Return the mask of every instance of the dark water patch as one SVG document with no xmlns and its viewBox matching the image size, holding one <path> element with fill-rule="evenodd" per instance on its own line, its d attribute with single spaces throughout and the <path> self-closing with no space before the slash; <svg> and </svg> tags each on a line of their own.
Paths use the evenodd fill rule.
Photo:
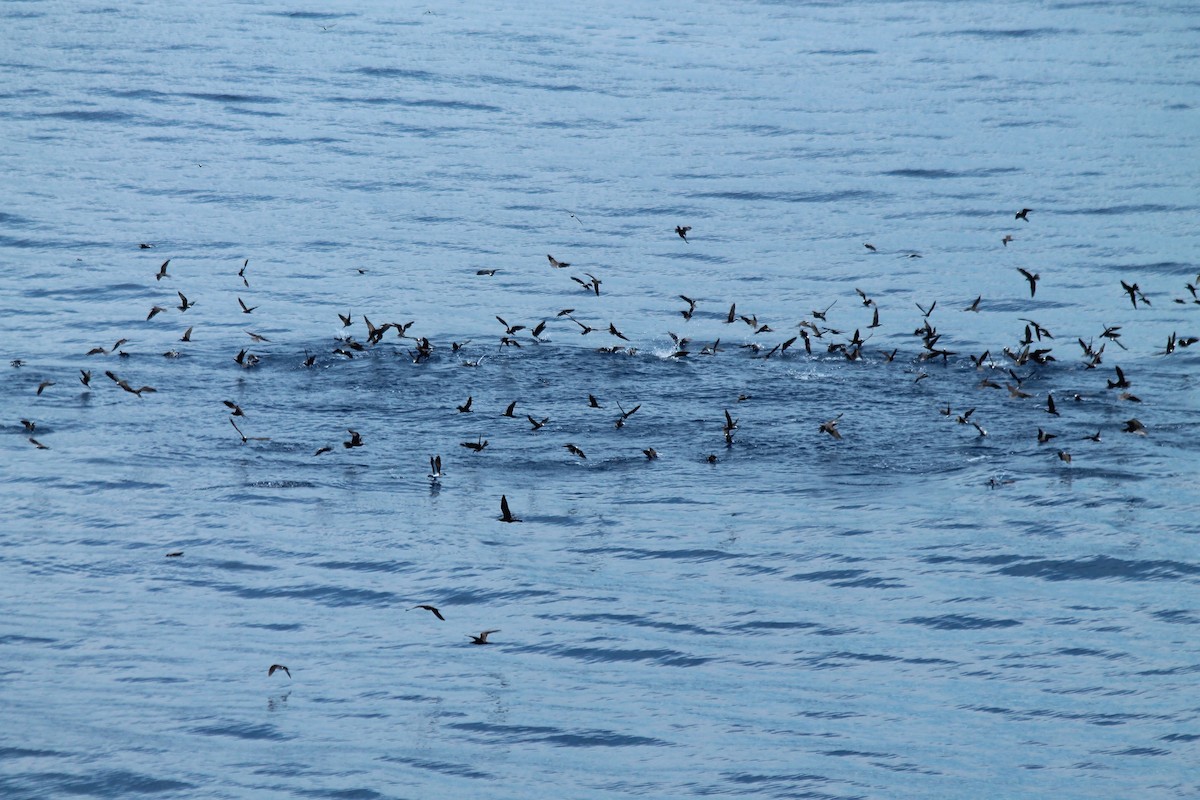
<svg viewBox="0 0 1200 800">
<path fill-rule="evenodd" d="M 742 555 L 729 553 L 724 551 L 702 548 L 688 549 L 655 550 L 635 548 L 613 547 L 581 549 L 573 551 L 584 555 L 609 554 L 632 560 L 655 559 L 691 561 L 701 563 L 745 557 Z"/>
<path fill-rule="evenodd" d="M 880 192 L 872 190 L 851 189 L 847 190 L 827 192 L 767 192 L 745 191 L 723 191 L 691 193 L 689 197 L 708 199 L 759 202 L 810 203 L 863 202 L 883 199 L 886 195 Z"/>
<path fill-rule="evenodd" d="M 168 676 L 151 676 L 149 677 L 128 677 L 115 679 L 115 682 L 122 683 L 140 684 L 144 683 L 167 684 L 187 683 L 186 679 Z"/>
<path fill-rule="evenodd" d="M 846 581 L 838 581 L 830 583 L 831 586 L 845 588 L 869 588 L 886 589 L 903 588 L 907 585 L 894 579 L 877 577 L 867 577 L 859 579 Z"/>
<path fill-rule="evenodd" d="M 318 798 L 331 798 L 335 800 L 377 800 L 381 798 L 396 797 L 393 795 L 384 795 L 369 789 L 344 789 L 340 790 L 324 789 L 294 789 L 299 796 Z"/>
<path fill-rule="evenodd" d="M 850 56 L 873 55 L 878 54 L 878 51 L 871 49 L 827 49 L 823 50 L 816 50 L 808 52 L 811 55 L 844 56 Z"/>
<path fill-rule="evenodd" d="M 1140 676 L 1164 676 L 1185 675 L 1189 674 L 1200 673 L 1200 664 L 1189 665 L 1171 668 L 1161 668 L 1145 670 L 1134 673 Z"/>
<path fill-rule="evenodd" d="M 393 763 L 404 764 L 421 769 L 464 778 L 479 779 L 492 779 L 494 775 L 470 767 L 466 765 L 446 762 L 401 757 L 397 756 L 384 756 L 381 760 Z"/>
<path fill-rule="evenodd" d="M 220 569 L 237 572 L 259 572 L 263 573 L 277 571 L 278 567 L 262 564 L 254 564 L 233 560 L 221 560 L 211 562 L 211 566 Z"/>
<path fill-rule="evenodd" d="M 314 20 L 319 20 L 324 21 L 357 17 L 359 15 L 355 13 L 321 12 L 313 11 L 270 11 L 264 13 L 264 15 L 273 16 L 291 19 Z"/>
<path fill-rule="evenodd" d="M 1144 561 L 1134 561 L 1103 556 L 1097 556 L 1088 559 L 1070 560 L 1035 560 L 1011 565 L 995 571 L 995 573 L 1021 577 L 1035 577 L 1050 581 L 1115 579 L 1132 581 L 1155 580 L 1182 580 L 1200 574 L 1200 566 L 1168 560 Z"/>
<path fill-rule="evenodd" d="M 412 562 L 405 562 L 389 561 L 385 562 L 365 561 L 324 561 L 314 563 L 314 566 L 330 569 L 345 570 L 364 572 L 400 573 L 412 571 L 415 566 Z"/>
<path fill-rule="evenodd" d="M 789 576 L 787 580 L 797 581 L 818 582 L 826 581 L 830 582 L 837 581 L 844 581 L 856 579 L 868 574 L 868 570 L 858 570 L 851 569 L 847 570 L 829 570 L 805 573 L 799 573 Z"/>
<path fill-rule="evenodd" d="M 213 584 L 198 584 L 208 586 L 247 599 L 261 599 L 286 598 L 312 601 L 327 606 L 336 608 L 361 606 L 382 607 L 392 605 L 400 599 L 392 593 L 371 590 L 332 586 L 308 586 L 269 588 L 254 588 L 231 585 Z"/>
<path fill-rule="evenodd" d="M 107 89 L 100 89 L 96 93 L 123 99 L 133 99 L 159 101 L 166 100 L 177 95 L 146 89 L 127 90 Z"/>
<path fill-rule="evenodd" d="M 242 623 L 241 627 L 260 629 L 283 632 L 298 631 L 303 629 L 304 625 L 300 623 Z"/>
<path fill-rule="evenodd" d="M 235 94 L 223 93 L 195 93 L 186 92 L 177 94 L 177 96 L 224 104 L 278 104 L 284 102 L 280 98 L 262 95 Z"/>
<path fill-rule="evenodd" d="M 1130 657 L 1129 653 L 1114 653 L 1106 651 L 1087 648 L 1061 648 L 1055 651 L 1056 655 L 1091 657 L 1098 657 L 1110 660 L 1117 660 Z"/>
<path fill-rule="evenodd" d="M 1129 214 L 1182 212 L 1195 212 L 1195 206 L 1178 206 L 1158 204 L 1131 204 L 1100 207 L 1091 207 L 1075 209 L 1055 209 L 1054 213 L 1065 215 L 1078 215 L 1115 216 Z"/>
<path fill-rule="evenodd" d="M 1175 733 L 1165 735 L 1159 738 L 1162 741 L 1174 741 L 1185 742 L 1200 741 L 1200 734 L 1173 734 Z"/>
<path fill-rule="evenodd" d="M 601 613 L 584 614 L 539 615 L 542 619 L 559 620 L 563 619 L 582 622 L 616 623 L 661 630 L 702 635 L 719 635 L 715 632 L 695 625 L 657 621 L 642 615 Z"/>
<path fill-rule="evenodd" d="M 987 29 L 977 28 L 918 34 L 922 36 L 959 36 L 992 40 L 1025 39 L 1039 38 L 1047 36 L 1067 35 L 1079 33 L 1074 29 L 1048 28 Z"/>
<path fill-rule="evenodd" d="M 1164 610 L 1162 611 L 1154 612 L 1152 616 L 1164 622 L 1175 624 L 1200 624 L 1200 617 L 1194 612 L 1190 610 Z"/>
<path fill-rule="evenodd" d="M 0 760 L 24 758 L 39 758 L 62 757 L 68 754 L 58 751 L 33 749 L 17 747 L 0 747 Z"/>
<path fill-rule="evenodd" d="M 569 732 L 554 727 L 499 725 L 484 723 L 452 723 L 446 727 L 483 736 L 482 742 L 497 741 L 514 744 L 543 742 L 563 747 L 606 747 L 669 746 L 668 742 L 654 738 L 621 734 L 613 731 L 598 729 L 582 730 Z"/>
<path fill-rule="evenodd" d="M 231 723 L 205 726 L 192 728 L 190 732 L 212 736 L 221 736 L 247 740 L 268 740 L 283 741 L 293 737 L 281 733 L 275 726 L 267 724 Z"/>
<path fill-rule="evenodd" d="M 540 652 L 592 663 L 651 662 L 664 666 L 681 667 L 694 667 L 713 661 L 713 658 L 694 656 L 670 649 L 630 649 L 578 647 L 539 646 L 523 648 L 526 652 Z"/>
<path fill-rule="evenodd" d="M 1198 268 L 1196 264 L 1173 261 L 1163 261 L 1154 263 L 1138 264 L 1119 263 L 1107 264 L 1102 263 L 1097 265 L 1106 270 L 1134 276 L 1144 273 L 1149 273 L 1190 278 L 1196 274 Z"/>
<path fill-rule="evenodd" d="M 357 73 L 374 77 L 410 79 L 425 82 L 430 82 L 443 79 L 443 75 L 429 71 L 388 67 L 360 67 L 353 71 Z"/>
<path fill-rule="evenodd" d="M 994 619 L 965 615 L 948 614 L 935 617 L 915 617 L 902 620 L 903 623 L 921 625 L 935 629 L 944 630 L 964 630 L 1014 627 L 1023 624 L 1017 620 L 1007 619 Z"/>
<path fill-rule="evenodd" d="M 893 177 L 901 177 L 936 180 L 934 179 L 983 178 L 1022 172 L 1020 168 L 989 168 L 960 171 L 941 169 L 908 168 L 885 171 L 883 175 Z"/>
<path fill-rule="evenodd" d="M 43 112 L 33 115 L 40 118 L 48 118 L 91 123 L 122 123 L 131 122 L 141 119 L 138 115 L 120 111 L 108 110 L 85 111 L 81 110 L 73 111 Z"/>
<path fill-rule="evenodd" d="M 17 634 L 9 634 L 5 635 L 0 635 L 0 645 L 11 644 L 28 644 L 32 645 L 49 644 L 57 644 L 59 640 L 45 637 L 28 636 Z"/>
<path fill-rule="evenodd" d="M 1057 711 L 1046 709 L 1036 709 L 1026 711 L 1002 707 L 965 705 L 960 707 L 969 710 L 1003 716 L 1011 720 L 1024 721 L 1049 718 L 1083 722 L 1094 725 L 1105 727 L 1122 725 L 1130 722 L 1144 720 L 1165 720 L 1165 716 L 1159 715 L 1128 713 L 1106 713 L 1098 712 L 1090 713 Z"/>
<path fill-rule="evenodd" d="M 31 224 L 31 220 L 16 214 L 13 214 L 0 211 L 0 224 L 16 227 L 23 226 Z"/>
<path fill-rule="evenodd" d="M 1143 747 L 1132 747 L 1121 750 L 1107 751 L 1109 754 L 1117 756 L 1163 756 L 1170 755 L 1171 751 L 1159 748 Z"/>
<path fill-rule="evenodd" d="M 805 622 L 777 621 L 769 621 L 763 620 L 746 622 L 730 627 L 733 630 L 760 631 L 765 632 L 779 630 L 803 630 L 823 627 L 817 623 Z"/>
<path fill-rule="evenodd" d="M 515 590 L 487 590 L 431 591 L 430 595 L 435 595 L 442 598 L 441 603 L 448 606 L 486 604 L 501 601 L 522 600 L 532 598 L 554 596 L 554 592 L 543 590 L 525 589 Z"/>
<path fill-rule="evenodd" d="M 37 797 L 86 796 L 108 798 L 184 791 L 196 788 L 193 784 L 175 780 L 163 779 L 125 770 L 105 770 L 84 776 L 58 772 L 29 773 L 24 776 L 12 776 L 0 777 L 0 794 L 13 797 Z M 32 789 L 36 794 L 28 793 Z"/>
</svg>

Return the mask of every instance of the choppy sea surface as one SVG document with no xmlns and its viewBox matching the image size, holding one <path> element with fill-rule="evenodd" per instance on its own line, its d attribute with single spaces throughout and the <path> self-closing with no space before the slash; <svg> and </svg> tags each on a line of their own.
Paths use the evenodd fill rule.
<svg viewBox="0 0 1200 800">
<path fill-rule="evenodd" d="M 0 796 L 8 798 L 679 798 L 1180 798 L 1200 796 L 1200 437 L 1199 348 L 1200 18 L 1193 3 L 743 2 L 470 5 L 28 2 L 0 6 L 0 371 Z M 500 520 L 502 495 L 519 523 Z"/>
</svg>

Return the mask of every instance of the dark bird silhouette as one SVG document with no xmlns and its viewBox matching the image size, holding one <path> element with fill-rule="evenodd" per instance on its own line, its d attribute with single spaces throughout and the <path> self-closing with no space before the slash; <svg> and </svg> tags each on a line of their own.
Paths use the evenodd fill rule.
<svg viewBox="0 0 1200 800">
<path fill-rule="evenodd" d="M 975 299 L 969 306 L 963 309 L 964 312 L 979 312 L 979 305 L 983 296 L 979 295 Z"/>
<path fill-rule="evenodd" d="M 593 395 L 589 393 L 588 397 L 589 403 L 589 408 L 602 408 L 597 398 Z"/>
<path fill-rule="evenodd" d="M 1142 423 L 1134 417 L 1129 420 L 1125 421 L 1123 430 L 1126 432 L 1146 436 L 1146 429 L 1143 423 Z"/>
<path fill-rule="evenodd" d="M 511 325 L 498 316 L 494 317 L 506 328 L 505 335 L 512 335 L 521 330 L 525 329 L 525 325 Z"/>
<path fill-rule="evenodd" d="M 726 320 L 725 319 L 726 324 L 730 324 L 734 322 L 736 318 L 736 303 L 731 304 Z"/>
<path fill-rule="evenodd" d="M 475 274 L 479 276 L 494 276 L 498 269 L 478 269 Z"/>
<path fill-rule="evenodd" d="M 1037 437 L 1039 444 L 1045 443 L 1058 436 L 1055 434 L 1049 433 L 1044 431 L 1039 426 Z"/>
<path fill-rule="evenodd" d="M 1029 208 L 1023 208 L 1015 214 L 1015 219 L 1019 219 L 1028 222 L 1027 214 L 1033 210 Z"/>
<path fill-rule="evenodd" d="M 691 226 L 676 226 L 675 231 L 680 238 L 687 242 L 687 236 L 688 232 L 692 229 Z"/>
<path fill-rule="evenodd" d="M 569 443 L 562 446 L 572 454 L 577 456 L 582 459 L 586 460 L 586 455 L 583 450 L 574 444 Z"/>
<path fill-rule="evenodd" d="M 343 327 L 350 327 L 353 323 L 352 312 L 350 312 L 346 315 L 341 315 L 339 311 L 338 315 L 339 319 L 343 322 Z"/>
<path fill-rule="evenodd" d="M 32 437 L 28 437 L 28 441 L 36 447 L 36 449 L 43 450 L 48 450 L 49 448 L 45 445 L 41 443 L 36 439 Z"/>
<path fill-rule="evenodd" d="M 152 249 L 155 245 L 151 243 L 140 243 L 139 246 L 140 249 Z"/>
<path fill-rule="evenodd" d="M 540 337 L 547 325 L 547 321 L 543 320 L 530 332 L 532 337 L 539 342 L 543 341 Z"/>
<path fill-rule="evenodd" d="M 507 495 L 502 495 L 501 502 L 501 515 L 500 520 L 507 523 L 521 522 L 522 520 L 513 516 L 510 509 L 506 496 Z"/>
<path fill-rule="evenodd" d="M 467 413 L 471 412 L 471 408 L 473 400 L 473 396 L 469 396 L 466 402 L 462 405 L 456 406 L 459 413 Z"/>
<path fill-rule="evenodd" d="M 194 303 L 190 303 L 186 297 L 182 292 L 176 291 L 180 299 L 180 304 L 177 308 L 182 312 L 184 312 L 195 305 Z"/>
<path fill-rule="evenodd" d="M 252 307 L 248 307 L 240 297 L 237 298 L 240 307 L 241 305 L 242 312 L 248 314 L 252 313 L 258 306 Z"/>
<path fill-rule="evenodd" d="M 611 335 L 626 341 L 629 341 L 627 337 L 618 330 L 612 322 L 610 324 L 608 331 Z"/>
<path fill-rule="evenodd" d="M 241 439 L 243 445 L 250 441 L 270 441 L 269 437 L 247 437 L 241 430 L 232 417 L 228 419 Z"/>
<path fill-rule="evenodd" d="M 45 380 L 40 382 L 36 390 L 36 395 L 40 396 L 46 388 L 55 385 L 55 381 L 51 380 Z"/>
<path fill-rule="evenodd" d="M 572 265 L 568 262 L 559 261 L 552 256 L 547 253 L 547 257 L 551 266 L 554 268 L 566 268 Z"/>
<path fill-rule="evenodd" d="M 530 415 L 527 415 L 527 419 L 530 423 L 532 427 L 532 430 L 536 431 L 543 427 L 548 423 L 550 418 L 548 417 L 541 420 L 537 420 Z"/>
<path fill-rule="evenodd" d="M 332 452 L 333 448 L 327 445 L 319 448 L 315 451 L 314 456 L 318 456 L 327 453 Z"/>
<path fill-rule="evenodd" d="M 184 333 L 181 337 L 179 341 L 186 342 L 191 342 L 191 336 L 194 326 L 190 326 Z"/>
<path fill-rule="evenodd" d="M 500 629 L 493 629 L 481 632 L 478 636 L 470 635 L 467 636 L 472 639 L 472 644 L 479 645 L 484 645 L 489 644 L 488 636 L 493 633 L 500 632 Z"/>
<path fill-rule="evenodd" d="M 442 477 L 441 455 L 430 456 L 430 472 L 429 477 L 436 479 Z"/>
<path fill-rule="evenodd" d="M 657 459 L 659 455 L 657 451 L 652 447 L 642 450 L 643 454 L 647 457 L 648 460 L 653 460 Z"/>
<path fill-rule="evenodd" d="M 246 278 L 244 273 L 248 265 L 248 258 L 244 260 L 243 265 L 239 270 L 238 275 L 243 281 L 245 287 L 249 288 L 248 280 Z"/>
<path fill-rule="evenodd" d="M 1065 463 L 1069 464 L 1072 462 L 1072 458 L 1071 454 L 1065 451 L 1061 450 L 1056 454 L 1058 458 Z"/>
<path fill-rule="evenodd" d="M 1059 416 L 1060 415 L 1058 411 L 1052 394 L 1048 394 L 1047 399 L 1047 405 L 1046 412 L 1052 415 Z"/>
<path fill-rule="evenodd" d="M 349 428 L 347 432 L 351 434 L 351 438 L 348 442 L 343 442 L 343 446 L 347 449 L 363 446 L 363 441 L 360 433 Z"/>
<path fill-rule="evenodd" d="M 176 551 L 167 553 L 164 557 L 171 558 L 177 558 L 183 556 L 183 551 Z"/>
<path fill-rule="evenodd" d="M 842 415 L 840 412 L 834 419 L 824 422 L 819 426 L 819 430 L 829 434 L 835 439 L 839 440 L 843 438 L 837 427 Z"/>
<path fill-rule="evenodd" d="M 1114 381 L 1110 380 L 1106 382 L 1109 389 L 1120 388 L 1122 389 L 1129 388 L 1131 385 L 1125 376 L 1122 370 L 1119 366 L 1114 366 L 1116 374 L 1117 380 Z"/>
<path fill-rule="evenodd" d="M 156 281 L 161 279 L 165 277 L 170 277 L 167 273 L 167 269 L 170 259 L 168 259 L 162 263 L 158 272 L 156 275 Z"/>
<path fill-rule="evenodd" d="M 420 604 L 413 607 L 415 609 L 421 609 L 429 611 L 439 620 L 445 621 L 444 617 L 439 610 L 439 609 L 431 605 Z"/>
<path fill-rule="evenodd" d="M 1010 234 L 1006 234 L 1002 239 L 1002 244 L 1006 247 L 1008 243 L 1014 240 L 1014 237 Z"/>
<path fill-rule="evenodd" d="M 90 388 L 91 371 L 80 369 L 81 375 L 80 380 L 83 386 Z"/>
<path fill-rule="evenodd" d="M 461 442 L 460 445 L 477 453 L 480 452 L 488 446 L 488 440 L 483 439 L 481 434 L 477 442 Z"/>
<path fill-rule="evenodd" d="M 595 329 L 579 321 L 573 317 L 569 317 L 571 320 L 581 327 L 581 335 L 586 335 L 594 331 Z"/>
<path fill-rule="evenodd" d="M 268 670 L 268 677 L 272 676 L 276 671 L 280 670 L 287 674 L 290 680 L 292 676 L 287 666 L 282 665 L 278 664 L 271 664 Z"/>
<path fill-rule="evenodd" d="M 1040 279 L 1040 275 L 1034 274 L 1023 268 L 1017 268 L 1017 271 L 1021 273 L 1027 280 L 1030 286 L 1031 297 L 1035 296 L 1036 293 L 1037 283 Z"/>
<path fill-rule="evenodd" d="M 236 402 L 226 400 L 222 401 L 225 406 L 231 409 L 231 416 L 240 416 L 245 417 L 244 412 Z"/>
<path fill-rule="evenodd" d="M 264 342 L 270 342 L 270 339 L 264 336 L 248 331 L 244 331 L 252 340 L 257 343 Z"/>
<path fill-rule="evenodd" d="M 502 411 L 502 416 L 511 417 L 515 417 L 514 411 L 518 401 L 514 400 L 507 407 L 503 413 Z"/>
<path fill-rule="evenodd" d="M 869 243 L 864 243 L 864 247 L 871 252 L 877 252 L 877 248 L 873 244 Z"/>
<path fill-rule="evenodd" d="M 307 350 L 305 350 L 306 357 L 303 362 L 303 366 L 307 368 L 312 367 L 315 363 L 316 356 L 308 354 Z"/>
<path fill-rule="evenodd" d="M 151 310 L 150 310 L 146 319 L 148 321 L 158 314 L 166 311 L 166 309 L 158 306 L 153 306 Z"/>
<path fill-rule="evenodd" d="M 936 307 L 937 301 L 935 300 L 927 309 L 919 303 L 914 303 L 922 313 L 924 318 L 928 319 Z"/>
</svg>

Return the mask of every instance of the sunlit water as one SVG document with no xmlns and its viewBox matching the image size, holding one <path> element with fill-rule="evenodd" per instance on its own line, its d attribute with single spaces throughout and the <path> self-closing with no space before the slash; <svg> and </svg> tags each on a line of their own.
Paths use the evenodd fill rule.
<svg viewBox="0 0 1200 800">
<path fill-rule="evenodd" d="M 1200 308 L 1187 286 L 1198 282 L 1200 20 L 1190 4 L 705 3 L 661 9 L 617 2 L 504 10 L 360 3 L 352 14 L 331 6 L 15 3 L 2 7 L 0 338 L 7 372 L 0 386 L 0 793 L 6 797 L 385 798 L 470 797 L 1194 797 L 1200 792 L 1197 366 Z M 1053 361 L 1016 365 L 1028 322 Z M 369 346 L 367 319 L 413 326 Z M 923 358 L 926 322 L 947 357 Z M 499 521 L 502 494 L 520 523 Z M 1078 340 L 1103 354 L 1092 369 Z M 857 328 L 862 358 L 845 358 Z M 1120 281 L 1145 293 L 1135 308 Z M 499 628 L 482 647 L 467 636 Z"/>
</svg>

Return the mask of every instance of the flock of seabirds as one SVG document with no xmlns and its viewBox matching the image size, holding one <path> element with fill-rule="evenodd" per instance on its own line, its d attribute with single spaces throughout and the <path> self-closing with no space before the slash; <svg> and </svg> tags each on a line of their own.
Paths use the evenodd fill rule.
<svg viewBox="0 0 1200 800">
<path fill-rule="evenodd" d="M 988 371 L 976 388 L 1004 390 L 1015 400 L 1035 397 L 1022 386 L 1035 372 L 1021 375 L 1018 370 L 1055 361 L 1052 332 L 1032 319 L 1023 319 L 1024 333 L 1014 346 L 1005 346 L 998 355 L 989 351 L 969 356 L 977 371 Z M 796 334 L 769 347 L 754 340 L 739 346 L 758 358 L 782 357 L 792 346 L 850 361 L 867 359 L 861 328 L 850 334 L 828 325 L 827 316 L 837 300 L 798 323 Z M 436 345 L 427 337 L 408 334 L 414 322 L 374 324 L 364 315 L 365 345 L 343 330 L 331 355 L 347 361 L 381 343 L 389 331 L 410 345 L 407 355 L 417 364 L 433 359 Z M 945 363 L 958 352 L 947 349 L 931 319 L 938 304 L 936 300 L 927 306 L 917 303 L 924 323 L 912 333 L 922 342 L 917 364 L 939 360 Z M 599 347 L 599 352 L 634 354 L 637 350 L 613 323 L 590 325 L 576 316 L 573 308 L 565 308 L 556 314 L 578 327 L 581 335 L 596 333 L 620 342 Z M 1120 326 L 1106 326 L 1092 340 L 1077 339 L 1085 369 L 1100 367 L 1108 344 L 1123 349 Z M 545 319 L 530 328 L 495 317 L 503 328 L 498 349 L 523 347 L 520 332 L 527 331 L 526 345 L 544 343 Z M 723 351 L 720 339 L 694 350 L 691 339 L 670 333 L 674 348 L 669 357 L 715 356 Z M 1114 365 L 1112 377 L 1105 380 L 1107 389 L 1116 391 L 1119 399 L 1135 405 L 1143 401 L 1130 391 L 1132 384 L 1120 366 Z M 756 336 L 774 331 L 754 315 L 739 315 L 734 302 L 723 319 L 727 325 L 746 324 Z M 988 433 L 973 416 L 975 408 L 955 413 L 948 404 L 938 412 L 986 437 Z M 231 426 L 241 442 L 268 441 L 270 437 L 246 436 L 236 419 L 246 414 L 233 400 L 224 400 Z M 136 386 L 110 369 L 102 374 L 123 391 L 141 398 L 157 391 L 149 385 Z M 1169 333 L 1160 355 L 1168 355 L 1199 342 L 1200 337 Z M 1152 304 L 1138 284 L 1121 281 L 1121 287 L 1134 309 Z M 589 295 L 600 296 L 603 280 L 589 273 L 569 276 Z M 1172 298 L 1174 303 L 1200 305 L 1200 275 L 1184 286 L 1188 294 Z M 867 331 L 880 327 L 879 307 L 865 291 L 855 288 L 858 301 L 873 313 Z M 840 414 L 819 424 L 816 433 L 841 441 Z M 232 358 L 242 369 L 253 369 L 262 359 L 245 346 Z M 93 347 L 85 356 L 113 355 L 126 358 L 124 337 L 109 347 Z M 462 366 L 479 367 L 487 357 L 465 359 L 467 342 L 451 342 L 451 354 L 459 354 Z M 722 428 L 726 446 L 732 446 L 738 422 L 726 408 Z M 34 436 L 38 424 L 32 419 L 20 420 L 30 444 L 42 451 L 50 448 Z M 1122 432 L 1145 437 L 1146 426 L 1133 415 L 1123 423 Z M 1036 296 L 1041 276 L 1024 268 L 1016 268 L 1028 285 L 1031 298 Z M 677 296 L 687 306 L 678 311 L 686 324 L 697 311 L 697 301 L 685 295 Z M 619 405 L 614 427 L 621 428 L 641 407 L 640 403 L 627 410 Z M 435 483 L 443 476 L 441 454 L 430 456 L 430 480 Z M 499 521 L 521 523 L 502 494 Z M 350 449 L 365 446 L 360 432 L 350 429 L 342 448 Z M 472 645 L 487 645 L 498 628 L 468 636 Z M 482 435 L 477 440 L 461 442 L 461 446 L 478 453 L 490 444 Z M 1060 416 L 1052 391 L 1045 396 L 1044 411 L 1050 417 Z M 42 379 L 35 387 L 37 397 L 58 384 L 55 379 Z M 586 452 L 572 442 L 562 446 L 572 456 L 586 461 Z M 181 315 L 196 305 L 181 291 L 177 291 Z M 245 288 L 250 289 L 247 258 L 236 273 Z M 80 368 L 79 380 L 84 387 L 92 388 L 93 370 Z M 156 282 L 171 278 L 168 257 L 155 274 Z M 571 263 L 546 255 L 551 269 L 569 270 Z M 1059 436 L 1038 427 L 1037 442 L 1044 445 Z M 440 608 L 422 603 L 412 608 L 423 610 L 444 621 Z M 692 226 L 675 226 L 674 234 L 686 244 Z M 551 421 L 524 415 L 535 432 Z M 872 355 L 888 363 L 895 359 L 898 348 Z M 169 310 L 156 304 L 147 312 L 147 322 Z M 983 298 L 979 295 L 961 312 L 979 312 Z M 292 678 L 287 665 L 271 664 L 268 677 L 280 671 Z M 257 308 L 236 297 L 242 314 L 251 315 Z M 1073 457 L 1067 449 L 1056 449 L 1057 458 L 1069 465 Z M 344 330 L 353 328 L 355 319 L 337 312 Z M 456 412 L 472 413 L 473 397 L 469 395 Z M 247 330 L 252 345 L 271 341 L 266 337 Z M 303 367 L 314 368 L 318 357 L 305 351 Z M 1014 218 L 1028 224 L 1031 208 L 1021 208 Z M 649 461 L 660 456 L 652 446 L 641 451 Z M 501 414 L 516 419 L 515 400 Z M 321 446 L 314 454 L 315 458 L 335 450 L 333 446 Z M 602 408 L 599 400 L 589 393 L 588 407 Z M 915 383 L 930 377 L 926 370 L 918 368 Z M 188 327 L 179 341 L 189 343 L 194 327 Z M 494 276 L 496 269 L 478 269 L 477 276 Z M 14 369 L 26 366 L 19 357 L 9 362 Z M 1100 442 L 1102 430 L 1082 439 Z M 1010 233 L 1000 240 L 1005 248 L 1015 239 Z M 182 354 L 174 348 L 162 355 L 172 359 Z M 863 243 L 869 253 L 879 252 L 872 243 Z M 172 559 L 183 556 L 182 550 L 165 554 Z M 716 464 L 719 456 L 710 453 L 705 460 Z M 140 250 L 154 249 L 153 243 L 140 243 Z M 908 252 L 902 256 L 920 259 L 920 253 Z M 994 478 L 988 482 L 993 489 L 1000 483 Z"/>
</svg>

